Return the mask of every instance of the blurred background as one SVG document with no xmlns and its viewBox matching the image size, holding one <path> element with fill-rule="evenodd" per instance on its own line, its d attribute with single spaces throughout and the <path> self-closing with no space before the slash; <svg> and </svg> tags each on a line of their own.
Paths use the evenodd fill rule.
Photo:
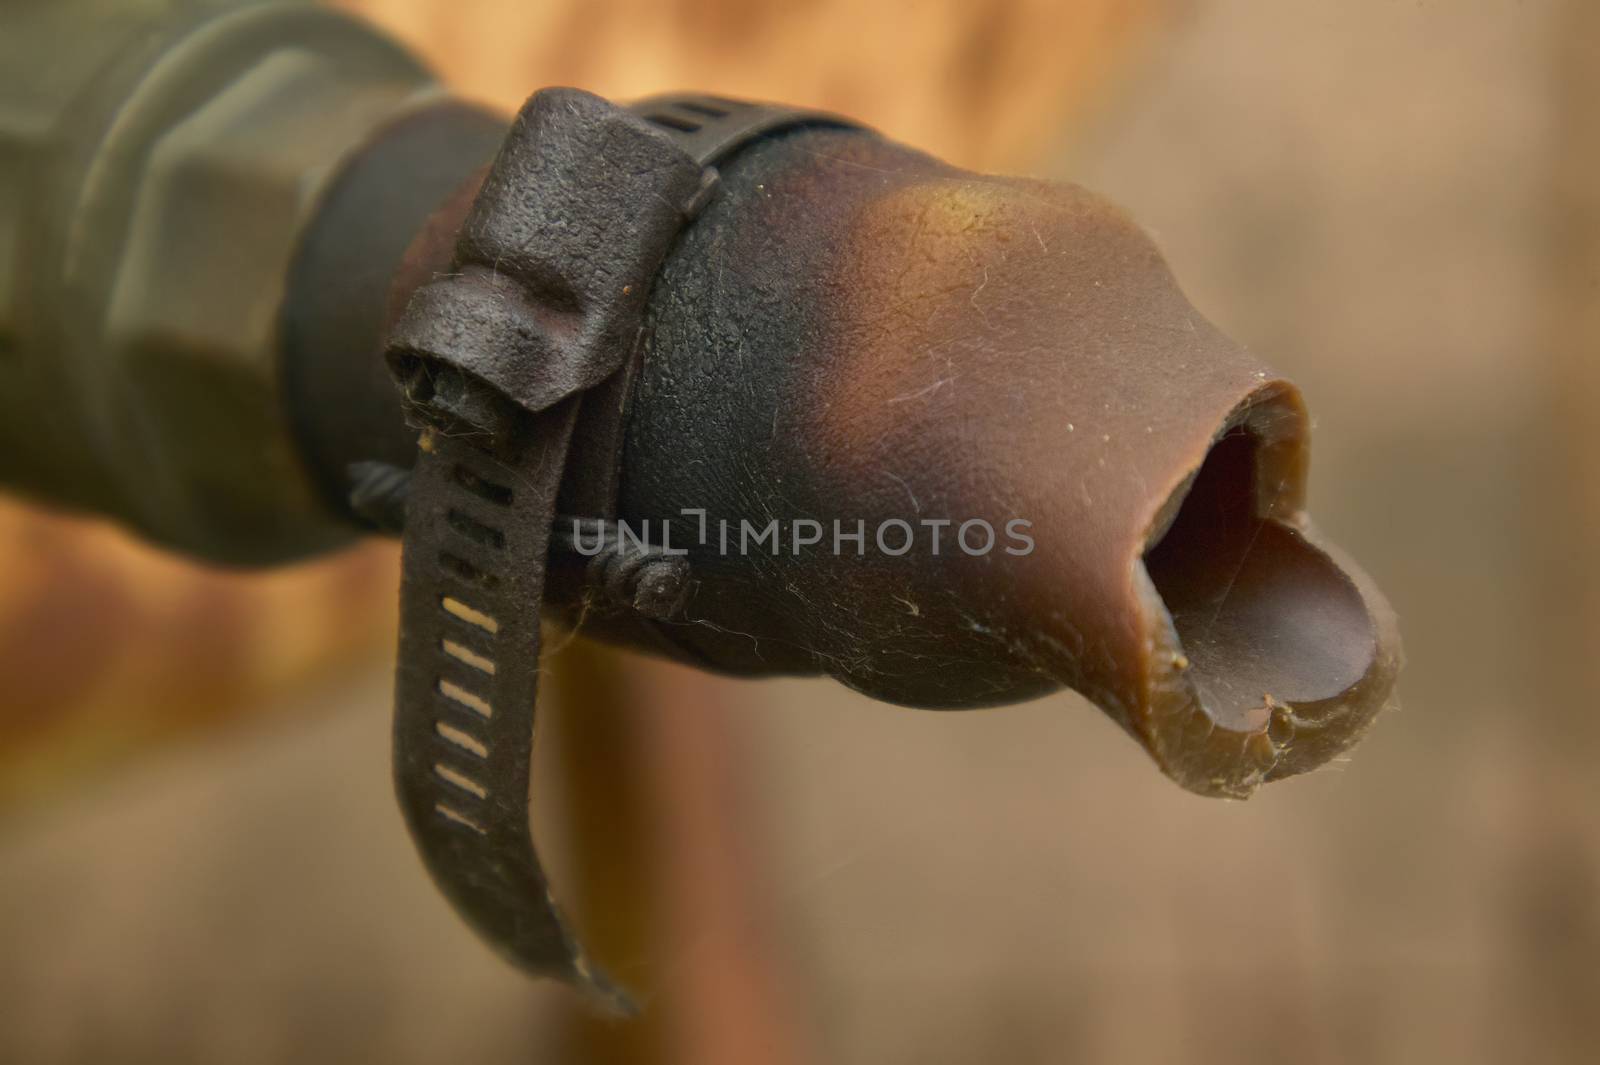
<svg viewBox="0 0 1600 1065">
<path fill-rule="evenodd" d="M 114 529 L 5 503 L 0 521 L 0 1060 L 26 1062 L 918 1062 L 1591 1062 L 1600 1053 L 1600 711 L 1594 667 L 1600 636 L 1600 237 L 1600 8 L 1586 0 L 1281 0 L 934 0 L 917 4 L 720 0 L 346 0 L 424 55 L 463 93 L 512 110 L 534 87 L 565 82 L 618 98 L 687 87 L 845 111 L 963 167 L 1074 179 L 1111 195 L 1154 233 L 1198 307 L 1303 385 L 1317 418 L 1312 513 L 1384 587 L 1401 615 L 1409 656 L 1401 702 L 1348 761 L 1231 804 L 1181 793 L 1106 718 L 1072 695 L 999 711 L 938 715 L 875 705 L 830 682 L 731 683 L 569 642 L 554 657 L 541 722 L 537 816 L 559 889 L 600 958 L 647 1000 L 639 1022 L 601 1021 L 560 986 L 525 981 L 479 946 L 427 883 L 390 797 L 387 736 L 397 556 L 381 543 L 279 574 L 206 571 L 135 544 Z"/>
</svg>

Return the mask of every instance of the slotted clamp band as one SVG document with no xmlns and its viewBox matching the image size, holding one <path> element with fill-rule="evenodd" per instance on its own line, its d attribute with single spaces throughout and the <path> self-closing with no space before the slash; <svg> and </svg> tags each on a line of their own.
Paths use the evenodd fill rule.
<svg viewBox="0 0 1600 1065">
<path fill-rule="evenodd" d="M 715 163 L 766 132 L 802 125 L 848 125 L 832 116 L 705 97 L 657 97 L 626 111 L 581 90 L 547 88 L 521 109 L 459 233 L 451 272 L 418 290 L 390 334 L 386 355 L 411 419 L 423 429 L 405 496 L 400 629 L 395 694 L 394 771 L 402 811 L 430 875 L 466 921 L 508 960 L 531 973 L 566 979 L 622 1010 L 628 998 L 589 963 L 553 899 L 529 832 L 530 768 L 539 667 L 541 606 L 557 502 L 580 417 L 586 448 L 601 440 L 613 453 L 584 456 L 580 467 L 608 484 L 577 495 L 591 500 L 591 519 L 613 517 L 619 424 L 591 431 L 594 417 L 620 422 L 625 403 L 584 403 L 615 385 L 639 354 L 648 288 L 678 234 L 715 193 Z"/>
</svg>

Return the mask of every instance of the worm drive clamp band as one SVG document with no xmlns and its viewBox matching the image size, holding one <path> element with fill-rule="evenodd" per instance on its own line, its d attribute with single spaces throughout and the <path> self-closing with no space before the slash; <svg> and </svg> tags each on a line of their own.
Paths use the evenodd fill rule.
<svg viewBox="0 0 1600 1065">
<path fill-rule="evenodd" d="M 623 403 L 616 400 L 641 349 L 645 305 L 651 283 L 678 234 L 715 193 L 717 162 L 764 133 L 800 125 L 844 125 L 831 116 L 704 97 L 661 97 L 625 110 L 577 89 L 546 89 L 534 95 L 519 113 L 459 233 L 451 272 L 417 291 L 390 335 L 386 358 L 422 436 L 406 494 L 394 735 L 394 772 L 403 814 L 430 874 L 461 915 L 507 959 L 529 972 L 566 979 L 624 1010 L 629 1001 L 589 963 L 553 900 L 529 833 L 530 767 L 539 666 L 541 608 L 559 491 L 564 478 L 577 475 L 590 520 L 613 517 Z M 576 433 L 584 441 L 568 467 Z"/>
</svg>

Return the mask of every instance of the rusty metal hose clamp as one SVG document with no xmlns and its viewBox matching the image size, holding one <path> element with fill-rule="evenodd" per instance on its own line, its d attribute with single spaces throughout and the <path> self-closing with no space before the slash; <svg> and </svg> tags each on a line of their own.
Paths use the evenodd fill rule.
<svg viewBox="0 0 1600 1065">
<path fill-rule="evenodd" d="M 390 335 L 386 357 L 420 437 L 416 463 L 405 487 L 401 615 L 395 698 L 394 771 L 402 811 L 430 874 L 461 915 L 509 961 L 532 973 L 566 979 L 620 1009 L 628 999 L 589 963 L 550 893 L 530 835 L 529 792 L 543 597 L 548 556 L 565 542 L 552 534 L 562 482 L 576 480 L 591 521 L 612 516 L 628 365 L 638 356 L 649 287 L 679 232 L 716 191 L 715 163 L 762 134 L 797 125 L 843 122 L 813 113 L 702 97 L 661 97 L 625 110 L 577 89 L 544 89 L 520 111 L 460 231 L 451 272 L 418 290 Z M 598 565 L 595 578 L 617 584 L 633 572 L 626 566 Z M 576 431 L 585 443 L 569 463 Z"/>
</svg>

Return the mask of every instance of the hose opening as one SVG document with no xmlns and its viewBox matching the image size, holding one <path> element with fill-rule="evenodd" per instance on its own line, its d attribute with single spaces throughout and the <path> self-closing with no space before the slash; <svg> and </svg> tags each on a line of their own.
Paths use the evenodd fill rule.
<svg viewBox="0 0 1600 1065">
<path fill-rule="evenodd" d="M 1270 725 L 1275 708 L 1337 699 L 1370 671 L 1378 648 L 1372 620 L 1357 588 L 1333 560 L 1306 540 L 1298 528 L 1275 518 L 1264 518 L 1257 467 L 1259 439 L 1245 427 L 1235 427 L 1213 444 L 1169 527 L 1145 553 L 1146 568 L 1171 617 L 1188 665 L 1186 673 L 1205 711 L 1219 727 L 1238 732 L 1256 732 Z"/>
</svg>

